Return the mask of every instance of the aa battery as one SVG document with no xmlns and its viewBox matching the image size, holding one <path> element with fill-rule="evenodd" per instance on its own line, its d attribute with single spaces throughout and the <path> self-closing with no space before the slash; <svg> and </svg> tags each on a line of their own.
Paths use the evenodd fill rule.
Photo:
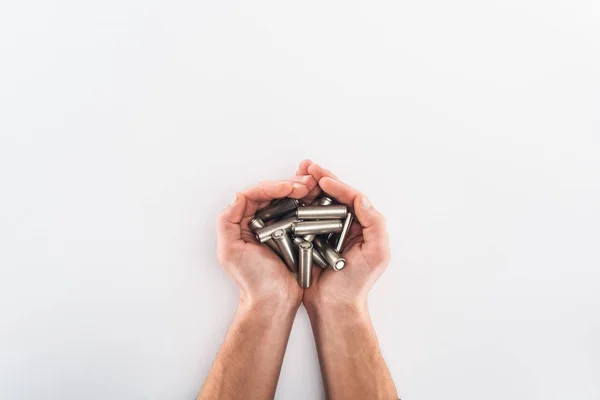
<svg viewBox="0 0 600 400">
<path fill-rule="evenodd" d="M 334 204 L 334 200 L 331 198 L 327 196 L 323 195 L 315 199 L 311 204 L 317 206 L 315 205 L 323 206 L 330 205 Z"/>
<path fill-rule="evenodd" d="M 345 267 L 346 261 L 324 237 L 318 236 L 313 241 L 314 245 L 321 254 L 332 268 L 337 271 L 341 270 Z"/>
<path fill-rule="evenodd" d="M 345 240 L 349 233 L 353 220 L 353 214 L 349 212 L 348 213 L 345 220 L 344 221 L 342 230 L 337 240 L 335 248 L 336 251 L 341 252 L 341 249 Z"/>
<path fill-rule="evenodd" d="M 313 206 L 325 206 L 334 204 L 334 200 L 328 196 L 322 195 L 314 200 L 311 204 Z M 312 234 L 308 235 L 304 235 L 303 238 L 305 240 L 311 242 L 313 241 L 316 235 L 315 234 Z"/>
<path fill-rule="evenodd" d="M 290 238 L 284 229 L 279 229 L 272 233 L 272 239 L 276 244 L 279 250 L 281 257 L 288 268 L 293 272 L 297 272 L 297 260 L 296 253 Z"/>
<path fill-rule="evenodd" d="M 334 232 L 341 232 L 343 228 L 343 224 L 341 220 L 327 220 L 305 221 L 299 221 L 297 220 L 293 223 L 291 228 L 295 235 L 301 236 L 304 235 L 313 235 L 324 234 Z"/>
<path fill-rule="evenodd" d="M 298 245 L 299 252 L 298 257 L 298 283 L 302 288 L 306 288 L 310 287 L 311 283 L 312 272 L 313 258 L 312 254 L 313 252 L 313 245 L 309 242 L 304 241 Z"/>
<path fill-rule="evenodd" d="M 347 214 L 347 207 L 344 205 L 329 205 L 325 206 L 313 205 L 302 207 L 297 208 L 296 215 L 300 220 L 313 220 L 328 219 L 345 218 Z"/>
<path fill-rule="evenodd" d="M 255 233 L 264 228 L 265 226 L 264 221 L 257 217 L 255 217 L 249 221 L 248 226 L 251 231 Z M 276 244 L 275 243 L 272 239 L 268 239 L 263 243 L 267 245 L 272 249 L 278 254 L 280 254 Z"/>
<path fill-rule="evenodd" d="M 269 240 L 274 232 L 279 229 L 283 229 L 288 232 L 291 231 L 293 223 L 299 221 L 294 216 L 289 218 L 280 220 L 259 230 L 255 233 L 257 240 L 263 243 Z"/>
<path fill-rule="evenodd" d="M 298 206 L 302 204 L 300 200 L 288 198 L 283 198 L 285 199 L 280 199 L 272 203 L 268 206 L 262 209 L 257 211 L 255 216 L 265 221 L 278 217 L 291 211 L 296 209 Z"/>
<path fill-rule="evenodd" d="M 312 254 L 313 261 L 313 265 L 318 265 L 321 269 L 325 269 L 329 266 L 327 262 L 319 252 L 316 248 L 313 247 Z M 293 242 L 294 246 L 299 247 L 301 243 L 302 243 L 306 241 L 302 238 L 298 237 L 294 237 Z"/>
</svg>

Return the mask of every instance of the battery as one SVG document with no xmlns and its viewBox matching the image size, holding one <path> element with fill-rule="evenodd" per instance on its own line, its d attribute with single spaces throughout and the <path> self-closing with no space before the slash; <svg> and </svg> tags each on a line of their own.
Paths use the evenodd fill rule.
<svg viewBox="0 0 600 400">
<path fill-rule="evenodd" d="M 293 272 L 297 272 L 297 260 L 296 253 L 290 238 L 284 229 L 279 229 L 272 233 L 272 239 L 276 244 L 280 252 L 282 258 L 287 267 Z"/>
<path fill-rule="evenodd" d="M 309 242 L 304 241 L 298 245 L 299 252 L 298 255 L 298 282 L 301 288 L 306 288 L 310 287 L 311 283 L 312 272 L 313 258 L 312 254 L 313 252 L 313 245 Z"/>
<path fill-rule="evenodd" d="M 256 217 L 254 218 L 253 218 L 248 222 L 248 226 L 251 231 L 255 233 L 266 226 L 265 225 L 264 223 L 260 218 Z M 272 239 L 269 239 L 263 243 L 267 245 L 272 249 L 278 254 L 280 254 L 276 244 L 275 243 Z"/>
<path fill-rule="evenodd" d="M 314 205 L 316 206 L 310 205 L 311 206 L 299 207 L 296 211 L 296 215 L 298 219 L 305 220 L 335 219 L 338 218 L 340 219 L 345 218 L 348 212 L 346 205 L 328 205 L 324 206 Z"/>
<path fill-rule="evenodd" d="M 288 198 L 283 198 L 285 199 L 280 199 L 272 203 L 266 207 L 261 209 L 256 212 L 255 216 L 261 219 L 266 222 L 267 221 L 285 214 L 296 209 L 298 207 L 303 204 L 300 200 L 296 199 Z"/>
<path fill-rule="evenodd" d="M 335 247 L 336 251 L 341 252 L 342 247 L 347 236 L 348 236 L 353 220 L 353 214 L 349 212 L 343 224 L 343 228 L 341 232 L 337 238 L 336 246 Z"/>
<path fill-rule="evenodd" d="M 322 195 L 314 200 L 311 204 L 312 205 L 318 205 L 323 206 L 330 205 L 334 204 L 334 200 L 332 198 L 325 195 Z"/>
<path fill-rule="evenodd" d="M 311 205 L 316 206 L 325 206 L 334 204 L 334 200 L 332 198 L 325 195 L 323 195 L 319 197 L 315 199 L 314 199 Z M 304 237 L 302 238 L 307 241 L 311 242 L 314 240 L 315 234 L 310 234 L 302 236 Z"/>
<path fill-rule="evenodd" d="M 297 221 L 292 223 L 292 227 L 291 228 L 295 235 L 301 236 L 304 235 L 312 235 L 325 234 L 335 232 L 341 232 L 343 228 L 343 224 L 341 220 L 336 219 L 334 220 Z"/>
<path fill-rule="evenodd" d="M 291 217 L 286 219 L 280 220 L 271 224 L 266 226 L 255 233 L 257 240 L 263 243 L 269 240 L 274 232 L 279 229 L 283 229 L 289 233 L 292 229 L 292 224 L 299 221 L 296 217 Z"/>
<path fill-rule="evenodd" d="M 346 261 L 340 253 L 336 251 L 334 247 L 324 238 L 322 236 L 318 236 L 314 239 L 313 244 L 325 259 L 330 267 L 331 266 L 334 270 L 338 271 L 344 268 L 346 264 Z"/>
<path fill-rule="evenodd" d="M 316 265 L 322 269 L 326 269 L 328 267 L 328 263 L 327 262 L 319 252 L 316 248 L 313 247 L 312 255 L 313 259 L 313 265 Z M 298 247 L 301 243 L 305 241 L 303 238 L 297 236 L 293 238 L 293 242 L 294 246 Z"/>
</svg>

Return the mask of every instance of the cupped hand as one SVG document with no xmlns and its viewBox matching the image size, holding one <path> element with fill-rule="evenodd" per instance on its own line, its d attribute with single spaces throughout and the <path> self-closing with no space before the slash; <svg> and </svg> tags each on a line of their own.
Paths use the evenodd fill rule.
<svg viewBox="0 0 600 400">
<path fill-rule="evenodd" d="M 389 240 L 383 215 L 376 210 L 364 194 L 340 181 L 334 174 L 309 160 L 304 160 L 300 165 L 297 172 L 297 176 L 311 175 L 319 185 L 312 188 L 306 197 L 306 201 L 311 201 L 322 192 L 333 198 L 340 203 L 348 206 L 350 212 L 354 214 L 355 218 L 348 236 L 342 248 L 342 253 L 347 262 L 345 268 L 339 271 L 334 271 L 331 267 L 324 270 L 313 268 L 313 281 L 311 287 L 305 290 L 303 301 L 306 306 L 323 306 L 327 307 L 339 305 L 366 306 L 367 295 L 372 285 L 384 271 L 390 260 Z"/>
<path fill-rule="evenodd" d="M 298 198 L 304 198 L 316 186 L 316 182 L 311 175 L 295 177 L 287 181 L 277 181 L 263 182 L 236 194 L 232 203 L 222 212 L 217 221 L 217 258 L 224 269 L 240 288 L 240 298 L 242 302 L 263 305 L 293 306 L 298 307 L 302 299 L 302 289 L 298 286 L 295 275 L 289 271 L 283 262 L 270 248 L 256 242 L 253 234 L 248 227 L 248 223 L 258 209 L 265 207 L 274 199 L 283 197 Z"/>
</svg>

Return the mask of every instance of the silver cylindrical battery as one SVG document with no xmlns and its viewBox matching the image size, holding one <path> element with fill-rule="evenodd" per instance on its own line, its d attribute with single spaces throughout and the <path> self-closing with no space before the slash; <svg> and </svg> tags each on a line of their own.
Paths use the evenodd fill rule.
<svg viewBox="0 0 600 400">
<path fill-rule="evenodd" d="M 342 220 L 327 220 L 305 221 L 300 221 L 294 222 L 292 226 L 292 230 L 294 234 L 299 236 L 306 235 L 313 235 L 324 234 L 334 232 L 339 232 L 343 229 L 343 225 Z"/>
<path fill-rule="evenodd" d="M 353 219 L 353 214 L 349 212 L 348 213 L 343 224 L 343 228 L 337 239 L 336 245 L 335 247 L 336 251 L 341 252 L 341 249 L 346 238 L 348 236 Z"/>
<path fill-rule="evenodd" d="M 305 235 L 301 237 L 306 241 L 311 242 L 312 242 L 316 236 L 315 234 L 311 234 L 309 235 Z"/>
<path fill-rule="evenodd" d="M 266 207 L 257 211 L 255 216 L 265 221 L 278 217 L 296 209 L 300 205 L 302 204 L 300 200 L 288 198 L 284 198 L 272 203 Z"/>
<path fill-rule="evenodd" d="M 292 228 L 292 224 L 295 222 L 298 222 L 298 219 L 294 217 L 289 218 L 285 219 L 275 222 L 270 225 L 268 225 L 261 229 L 256 232 L 256 236 L 257 240 L 263 243 L 269 240 L 274 232 L 279 229 L 283 229 L 289 232 Z"/>
<path fill-rule="evenodd" d="M 323 257 L 317 250 L 317 249 L 313 247 L 312 255 L 313 259 L 313 265 L 318 265 L 321 269 L 325 269 L 329 266 L 327 262 Z M 294 236 L 293 241 L 294 246 L 299 247 L 300 244 L 304 242 L 303 238 L 299 237 L 295 237 Z"/>
<path fill-rule="evenodd" d="M 334 204 L 334 200 L 331 198 L 327 196 L 323 195 L 315 199 L 311 204 L 312 205 L 319 205 L 321 206 L 330 205 Z"/>
<path fill-rule="evenodd" d="M 311 204 L 311 205 L 316 206 L 325 206 L 334 204 L 334 200 L 331 198 L 327 196 L 323 195 L 315 199 Z M 304 235 L 303 238 L 305 240 L 311 242 L 313 241 L 316 235 L 315 234 L 312 234 L 308 235 Z M 314 252 L 317 250 L 313 250 Z"/>
<path fill-rule="evenodd" d="M 304 220 L 332 219 L 339 218 L 345 218 L 347 214 L 347 207 L 344 205 L 337 205 L 317 206 L 309 205 L 311 206 L 299 207 L 296 211 L 296 215 L 299 219 Z"/>
<path fill-rule="evenodd" d="M 255 233 L 261 229 L 265 227 L 265 225 L 263 221 L 259 218 L 255 217 L 249 221 L 248 226 L 251 231 Z M 269 239 L 263 243 L 267 245 L 271 248 L 278 254 L 280 254 L 276 244 L 275 243 L 272 239 Z"/>
<path fill-rule="evenodd" d="M 313 243 L 316 248 L 321 254 L 327 262 L 334 270 L 338 271 L 344 268 L 346 264 L 346 260 L 335 249 L 326 239 L 320 236 L 318 236 L 314 239 Z"/>
<path fill-rule="evenodd" d="M 297 261 L 296 252 L 294 248 L 290 238 L 284 229 L 278 229 L 272 234 L 272 238 L 276 244 L 281 254 L 281 257 L 288 268 L 293 272 L 297 272 Z"/>
<path fill-rule="evenodd" d="M 299 252 L 298 257 L 298 282 L 301 288 L 306 288 L 310 287 L 311 283 L 312 274 L 313 256 L 312 257 L 313 249 L 313 245 L 309 242 L 304 241 L 298 245 Z"/>
</svg>

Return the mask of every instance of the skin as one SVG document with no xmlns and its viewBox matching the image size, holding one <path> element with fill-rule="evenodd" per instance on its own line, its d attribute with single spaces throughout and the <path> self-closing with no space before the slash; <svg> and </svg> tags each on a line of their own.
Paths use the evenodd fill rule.
<svg viewBox="0 0 600 400">
<path fill-rule="evenodd" d="M 237 194 L 232 204 L 228 206 L 217 220 L 217 251 L 219 262 L 240 288 L 240 299 L 237 313 L 197 399 L 273 399 L 292 324 L 299 305 L 303 302 L 309 314 L 317 348 L 326 392 L 329 399 L 398 399 L 396 389 L 379 349 L 378 342 L 368 313 L 367 296 L 370 288 L 387 266 L 390 257 L 388 239 L 383 216 L 375 210 L 365 196 L 340 181 L 332 173 L 307 159 L 300 164 L 295 177 L 287 181 L 264 182 Z M 312 286 L 304 291 L 298 286 L 295 275 L 289 271 L 279 257 L 266 246 L 257 244 L 247 224 L 257 210 L 269 204 L 272 199 L 281 197 L 302 198 L 309 203 L 323 191 L 354 211 L 356 218 L 343 249 L 348 266 L 340 271 L 314 269 Z"/>
<path fill-rule="evenodd" d="M 311 287 L 305 290 L 303 301 L 309 315 L 316 343 L 325 388 L 328 399 L 399 399 L 389 371 L 380 351 L 378 341 L 368 312 L 367 296 L 371 287 L 384 271 L 390 260 L 389 242 L 384 218 L 363 194 L 340 181 L 333 173 L 305 159 L 301 164 L 297 173 L 301 174 L 308 173 L 319 183 L 311 192 L 310 197 L 316 197 L 321 190 L 341 203 L 347 205 L 355 215 L 355 221 L 342 249 L 347 265 L 340 272 L 332 269 L 315 270 Z"/>
<path fill-rule="evenodd" d="M 217 222 L 217 254 L 220 264 L 240 289 L 240 295 L 238 309 L 223 344 L 220 349 L 198 397 L 203 400 L 256 399 L 273 399 L 286 347 L 294 318 L 302 299 L 303 292 L 292 273 L 287 269 L 282 260 L 267 247 L 257 243 L 247 224 L 257 210 L 266 206 L 273 199 L 282 197 L 303 198 L 316 186 L 316 181 L 310 175 L 285 181 L 264 182 L 236 194 L 234 200 L 220 215 Z"/>
</svg>

